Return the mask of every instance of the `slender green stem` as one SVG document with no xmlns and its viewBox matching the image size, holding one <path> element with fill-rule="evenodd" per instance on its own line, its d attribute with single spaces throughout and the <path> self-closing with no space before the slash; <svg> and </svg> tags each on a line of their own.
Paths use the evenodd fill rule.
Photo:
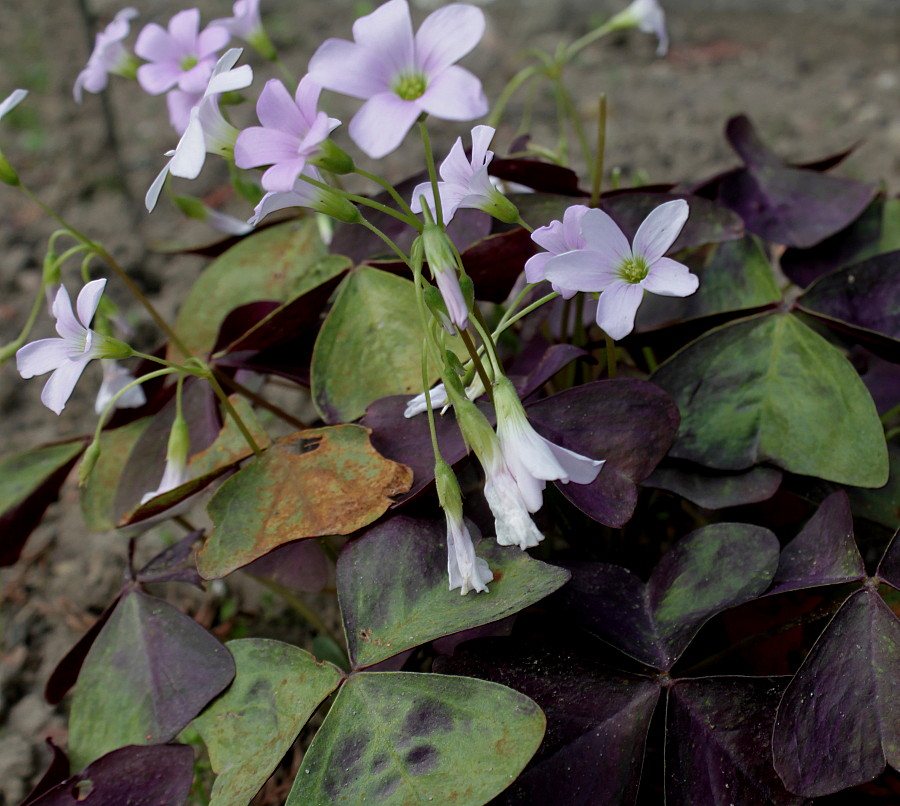
<svg viewBox="0 0 900 806">
<path fill-rule="evenodd" d="M 534 228 L 520 216 L 519 216 L 516 223 L 525 229 L 530 233 L 534 232 Z"/>
<path fill-rule="evenodd" d="M 355 173 L 374 182 L 386 190 L 391 197 L 396 201 L 405 214 L 411 217 L 416 217 L 411 208 L 392 184 L 378 175 L 356 168 Z"/>
<path fill-rule="evenodd" d="M 241 395 L 260 407 L 265 409 L 299 430 L 308 428 L 307 424 L 285 411 L 275 404 L 213 367 L 212 370 L 220 382 L 235 392 Z"/>
<path fill-rule="evenodd" d="M 492 383 L 486 371 L 476 348 L 467 330 L 459 330 L 460 336 L 468 351 L 476 371 L 478 374 L 486 390 L 493 403 Z"/>
<path fill-rule="evenodd" d="M 525 285 L 516 298 L 503 314 L 495 330 L 495 338 L 497 334 L 497 330 L 505 324 L 512 316 L 518 307 L 529 293 L 536 287 L 537 283 L 530 283 Z"/>
<path fill-rule="evenodd" d="M 148 373 L 130 382 L 113 395 L 100 415 L 94 434 L 93 441 L 95 442 L 99 440 L 103 428 L 115 406 L 119 398 L 133 388 L 155 378 L 170 374 L 180 371 L 173 367 L 169 367 Z"/>
<path fill-rule="evenodd" d="M 12 357 L 14 353 L 24 345 L 32 329 L 43 304 L 45 284 L 42 282 L 35 297 L 35 299 L 28 317 L 18 337 L 0 350 L 0 366 Z"/>
<path fill-rule="evenodd" d="M 271 579 L 258 576 L 253 576 L 260 584 L 272 591 L 285 601 L 309 626 L 319 633 L 327 636 L 339 647 L 343 648 L 343 644 L 338 637 L 328 626 L 321 617 L 298 596 L 290 590 Z"/>
<path fill-rule="evenodd" d="M 896 405 L 884 413 L 880 418 L 881 422 L 885 425 L 892 419 L 900 414 L 900 404 Z"/>
<path fill-rule="evenodd" d="M 507 84 L 498 97 L 493 109 L 488 117 L 487 124 L 493 128 L 497 128 L 507 105 L 519 88 L 532 78 L 541 72 L 541 68 L 537 65 L 529 65 L 518 72 Z"/>
<path fill-rule="evenodd" d="M 326 183 L 318 181 L 307 175 L 301 174 L 300 179 L 314 186 L 340 196 L 354 203 L 369 207 L 399 220 L 421 231 L 422 225 L 418 218 L 405 215 L 390 207 L 374 200 L 335 187 Z"/>
<path fill-rule="evenodd" d="M 890 430 L 885 433 L 885 438 L 887 442 L 900 433 L 900 427 L 898 427 Z"/>
<path fill-rule="evenodd" d="M 262 450 L 257 443 L 240 416 L 234 408 L 227 395 L 222 388 L 212 370 L 208 370 L 204 375 L 205 379 L 209 382 L 223 407 L 227 413 L 232 418 L 256 457 L 262 456 Z"/>
<path fill-rule="evenodd" d="M 421 364 L 422 378 L 425 399 L 431 440 L 436 463 L 441 457 L 437 437 L 430 391 L 430 385 L 428 371 L 428 350 L 427 339 L 423 339 L 422 356 Z"/>
<path fill-rule="evenodd" d="M 606 137 L 607 105 L 605 93 L 601 93 L 598 104 L 598 120 L 597 143 L 595 159 L 592 168 L 592 189 L 590 206 L 594 208 L 598 205 L 601 193 L 602 175 L 603 175 Z"/>
<path fill-rule="evenodd" d="M 493 370 L 494 378 L 503 375 L 502 365 L 492 338 L 488 330 L 485 326 L 478 318 L 473 316 L 471 321 L 473 325 L 478 332 L 484 345 L 487 354 Z"/>
<path fill-rule="evenodd" d="M 202 377 L 202 374 L 195 371 L 189 367 L 185 367 L 173 362 L 148 354 L 143 353 L 138 351 L 132 350 L 132 356 L 172 368 L 185 373 L 195 375 Z"/>
<path fill-rule="evenodd" d="M 435 219 L 440 226 L 444 226 L 442 203 L 439 191 L 437 175 L 434 158 L 426 123 L 424 119 L 420 119 L 419 124 L 420 133 L 422 137 L 429 177 L 432 187 L 434 199 L 435 213 Z"/>
<path fill-rule="evenodd" d="M 557 292 L 551 292 L 528 306 L 514 316 L 511 317 L 504 322 L 495 330 L 495 337 L 496 337 L 529 313 L 546 303 L 560 296 Z"/>
<path fill-rule="evenodd" d="M 589 32 L 565 48 L 563 57 L 566 62 L 570 61 L 582 50 L 589 45 L 611 32 L 617 29 L 617 26 L 609 24 L 609 22 Z"/>
<path fill-rule="evenodd" d="M 363 217 L 361 217 L 360 223 L 384 241 L 389 248 L 405 263 L 409 266 L 409 257 L 397 246 L 395 242 L 369 221 Z"/>
<path fill-rule="evenodd" d="M 293 97 L 296 89 L 296 80 L 294 76 L 284 63 L 280 56 L 276 54 L 274 58 L 269 60 L 274 63 L 281 73 L 283 77 L 285 85 Z"/>
</svg>

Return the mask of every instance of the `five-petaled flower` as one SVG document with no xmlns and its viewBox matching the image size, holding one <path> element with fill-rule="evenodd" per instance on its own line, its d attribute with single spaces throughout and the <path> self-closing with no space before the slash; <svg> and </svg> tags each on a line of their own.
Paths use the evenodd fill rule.
<svg viewBox="0 0 900 806">
<path fill-rule="evenodd" d="M 585 241 L 581 234 L 581 220 L 590 208 L 584 205 L 571 205 L 565 211 L 562 221 L 554 220 L 550 224 L 534 230 L 531 236 L 532 240 L 547 251 L 534 255 L 526 261 L 524 269 L 527 283 L 536 283 L 546 279 L 545 270 L 548 261 L 553 257 L 577 250 L 583 250 L 586 246 Z M 567 300 L 577 293 L 574 289 L 562 288 L 552 283 L 553 290 Z"/>
<path fill-rule="evenodd" d="M 423 112 L 439 118 L 454 120 L 471 120 L 487 113 L 488 105 L 479 78 L 454 63 L 475 48 L 484 31 L 484 16 L 480 9 L 467 4 L 451 4 L 430 14 L 414 36 L 407 0 L 391 0 L 369 14 L 360 18 L 353 25 L 354 42 L 329 38 L 318 49 L 309 62 L 309 72 L 322 87 L 366 101 L 351 121 L 349 131 L 351 138 L 369 157 L 380 158 L 397 148 L 407 132 Z"/>
<path fill-rule="evenodd" d="M 257 114 L 262 126 L 243 129 L 235 142 L 235 164 L 243 169 L 271 165 L 262 177 L 262 186 L 269 192 L 291 192 L 308 159 L 316 154 L 320 145 L 341 122 L 316 109 L 321 88 L 308 74 L 300 81 L 293 99 L 279 79 L 270 79 L 261 92 L 257 105 Z"/>
<path fill-rule="evenodd" d="M 139 14 L 135 8 L 124 8 L 118 12 L 106 28 L 96 35 L 94 48 L 85 67 L 77 76 L 73 89 L 73 94 L 76 101 L 80 103 L 83 98 L 83 90 L 97 94 L 106 88 L 109 74 L 127 74 L 134 60 L 122 43 L 130 31 L 130 21 Z"/>
<path fill-rule="evenodd" d="M 60 337 L 39 340 L 25 345 L 16 352 L 17 368 L 21 376 L 26 379 L 53 371 L 41 394 L 42 403 L 57 414 L 61 413 L 86 365 L 95 358 L 125 358 L 132 352 L 124 343 L 103 336 L 89 328 L 106 283 L 105 278 L 88 282 L 78 295 L 75 314 L 66 288 L 61 284 L 53 304 L 53 314 L 56 318 L 56 329 Z"/>
<path fill-rule="evenodd" d="M 239 132 L 224 119 L 218 106 L 218 96 L 225 92 L 246 88 L 253 81 L 252 69 L 247 65 L 232 69 L 242 53 L 241 48 L 228 50 L 217 62 L 201 100 L 191 111 L 189 122 L 175 149 L 165 153 L 171 158 L 153 182 L 145 197 L 145 203 L 149 212 L 154 209 L 163 185 L 168 174 L 193 180 L 200 174 L 207 153 L 216 153 L 228 158 L 233 154 L 234 145 Z"/>
<path fill-rule="evenodd" d="M 479 209 L 507 223 L 516 222 L 519 210 L 492 184 L 487 168 L 494 155 L 488 148 L 496 130 L 483 124 L 472 128 L 472 150 L 470 159 L 466 158 L 461 136 L 457 140 L 438 170 L 443 181 L 437 182 L 443 220 L 445 224 L 450 222 L 458 208 Z M 418 213 L 422 211 L 422 198 L 436 217 L 433 188 L 430 182 L 418 184 L 412 193 L 411 210 Z"/>
<path fill-rule="evenodd" d="M 190 93 L 202 93 L 206 87 L 216 61 L 216 53 L 228 44 L 231 34 L 221 25 L 211 25 L 199 32 L 200 13 L 197 8 L 180 11 L 169 20 L 168 31 L 155 23 L 150 23 L 143 28 L 135 43 L 135 54 L 148 61 L 137 69 L 137 78 L 140 85 L 148 94 L 157 95 L 174 88 Z"/>
<path fill-rule="evenodd" d="M 582 214 L 580 230 L 585 247 L 552 256 L 543 264 L 543 275 L 556 287 L 570 291 L 600 292 L 596 322 L 612 339 L 618 340 L 628 335 L 634 327 L 634 319 L 645 290 L 658 295 L 683 297 L 695 293 L 700 280 L 684 265 L 664 256 L 679 235 L 689 215 L 688 205 L 682 198 L 662 204 L 652 211 L 637 229 L 632 246 L 612 219 L 600 209 L 590 209 Z"/>
</svg>

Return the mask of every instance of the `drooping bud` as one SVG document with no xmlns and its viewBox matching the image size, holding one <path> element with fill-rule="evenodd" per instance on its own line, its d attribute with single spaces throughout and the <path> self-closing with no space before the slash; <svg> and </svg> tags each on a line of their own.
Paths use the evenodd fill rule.
<svg viewBox="0 0 900 806">
<path fill-rule="evenodd" d="M 426 260 L 444 299 L 451 321 L 461 330 L 465 330 L 468 325 L 468 317 L 469 307 L 461 289 L 459 277 L 457 273 L 457 261 L 455 252 L 449 238 L 441 227 L 432 223 L 427 223 L 421 236 Z"/>
</svg>

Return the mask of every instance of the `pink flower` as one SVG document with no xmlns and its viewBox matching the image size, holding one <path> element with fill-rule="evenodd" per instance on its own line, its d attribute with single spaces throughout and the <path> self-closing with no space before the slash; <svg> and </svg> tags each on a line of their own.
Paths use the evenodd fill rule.
<svg viewBox="0 0 900 806">
<path fill-rule="evenodd" d="M 584 249 L 586 245 L 580 229 L 582 219 L 590 208 L 584 205 L 572 205 L 566 209 L 562 222 L 555 220 L 548 225 L 537 229 L 531 235 L 532 240 L 547 251 L 533 256 L 525 263 L 526 280 L 530 283 L 536 283 L 546 279 L 545 268 L 551 258 L 571 251 Z M 555 284 L 551 284 L 554 290 L 566 299 L 571 298 L 577 292 L 572 289 L 562 288 Z"/>
<path fill-rule="evenodd" d="M 422 113 L 449 120 L 470 120 L 486 114 L 488 106 L 480 81 L 468 71 L 453 64 L 473 49 L 484 32 L 484 16 L 480 10 L 468 4 L 451 4 L 428 15 L 414 37 L 407 0 L 390 0 L 370 14 L 360 18 L 353 25 L 354 42 L 329 38 L 318 49 L 310 61 L 309 72 L 322 87 L 366 101 L 350 123 L 349 132 L 352 139 L 369 157 L 380 158 L 397 148 L 407 132 Z"/>
<path fill-rule="evenodd" d="M 263 126 L 244 129 L 240 134 L 235 145 L 235 164 L 241 168 L 251 168 L 266 165 L 272 166 L 263 174 L 262 185 L 269 192 L 290 192 L 302 172 L 308 159 L 316 154 L 320 145 L 341 122 L 316 109 L 321 88 L 308 74 L 300 82 L 293 100 L 281 80 L 272 79 L 267 82 L 260 95 L 257 105 L 257 114 Z"/>
<path fill-rule="evenodd" d="M 119 11 L 105 29 L 96 35 L 94 48 L 85 67 L 77 76 L 73 89 L 74 99 L 81 104 L 83 97 L 83 90 L 93 93 L 99 93 L 107 87 L 109 73 L 121 74 L 126 72 L 134 59 L 121 43 L 130 33 L 130 21 L 139 14 L 134 8 L 126 8 Z"/>
<path fill-rule="evenodd" d="M 679 235 L 689 215 L 688 203 L 681 199 L 662 204 L 651 212 L 640 226 L 631 245 L 614 221 L 603 210 L 591 209 L 582 214 L 580 230 L 585 247 L 552 256 L 543 266 L 544 277 L 555 285 L 570 291 L 601 292 L 597 310 L 597 324 L 612 338 L 618 340 L 628 335 L 633 329 L 635 316 L 645 291 L 665 296 L 688 296 L 696 291 L 700 281 L 686 266 L 664 256 Z"/>
<path fill-rule="evenodd" d="M 105 278 L 87 283 L 78 295 L 75 315 L 67 290 L 61 284 L 53 304 L 53 314 L 57 320 L 56 329 L 60 337 L 39 340 L 25 345 L 16 352 L 17 368 L 21 376 L 26 379 L 53 371 L 41 394 L 42 403 L 57 414 L 61 413 L 86 365 L 95 358 L 124 358 L 131 352 L 127 345 L 105 337 L 89 328 L 106 283 Z"/>
<path fill-rule="evenodd" d="M 211 25 L 199 33 L 200 11 L 195 8 L 179 12 L 171 18 L 167 31 L 154 22 L 144 27 L 136 40 L 135 53 L 148 62 L 137 69 L 137 78 L 140 85 L 148 94 L 157 95 L 175 87 L 187 93 L 202 93 L 206 87 L 216 61 L 216 53 L 228 44 L 230 35 L 224 27 Z"/>
<path fill-rule="evenodd" d="M 262 24 L 259 9 L 259 0 L 237 0 L 233 5 L 233 16 L 229 18 L 221 18 L 213 20 L 209 25 L 221 26 L 227 30 L 231 35 L 249 42 L 256 33 L 262 31 Z"/>
<path fill-rule="evenodd" d="M 472 129 L 472 157 L 467 160 L 461 139 L 459 137 L 438 170 L 443 181 L 437 182 L 444 224 L 449 223 L 458 208 L 480 209 L 510 224 L 518 219 L 518 209 L 492 184 L 487 168 L 494 155 L 488 148 L 496 131 L 491 126 L 479 125 Z M 411 209 L 417 213 L 422 211 L 422 197 L 436 217 L 433 190 L 430 181 L 417 185 L 412 194 Z"/>
</svg>

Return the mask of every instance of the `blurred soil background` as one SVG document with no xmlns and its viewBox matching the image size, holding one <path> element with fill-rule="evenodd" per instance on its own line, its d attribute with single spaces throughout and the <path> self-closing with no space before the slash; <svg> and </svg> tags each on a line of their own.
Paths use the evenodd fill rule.
<svg viewBox="0 0 900 806">
<path fill-rule="evenodd" d="M 892 195 L 900 191 L 900 1 L 891 0 L 665 0 L 672 46 L 665 59 L 654 58 L 656 40 L 635 30 L 610 37 L 585 50 L 568 74 L 588 130 L 593 131 L 598 93 L 607 93 L 609 109 L 606 167 L 622 169 L 623 183 L 698 180 L 737 163 L 721 133 L 729 116 L 745 112 L 782 157 L 805 162 L 857 145 L 854 152 L 834 173 L 875 183 L 884 181 Z M 133 83 L 113 78 L 107 97 L 119 148 L 111 148 L 103 100 L 88 94 L 80 107 L 72 100 L 72 85 L 93 44 L 85 16 L 104 26 L 121 6 L 106 0 L 9 0 L 0 37 L 0 98 L 19 86 L 32 91 L 27 100 L 0 124 L 0 145 L 26 183 L 45 201 L 89 236 L 104 243 L 169 318 L 206 261 L 194 256 L 161 254 L 160 248 L 214 241 L 217 234 L 199 222 L 185 222 L 164 199 L 151 217 L 143 209 L 142 196 L 178 138 L 168 126 L 163 97 L 148 97 Z M 56 709 L 45 704 L 41 692 L 53 667 L 113 598 L 122 583 L 126 541 L 120 534 L 90 534 L 82 521 L 73 477 L 14 567 L 0 570 L 0 806 L 16 804 L 43 772 L 49 758 L 44 738 L 65 744 L 65 703 Z M 481 46 L 462 63 L 481 76 L 491 100 L 525 62 L 521 52 L 530 46 L 552 51 L 559 39 L 573 40 L 626 4 L 611 0 L 496 0 L 484 3 L 489 25 Z M 18 335 L 39 285 L 46 240 L 56 226 L 21 194 L 0 186 L 0 342 Z M 94 429 L 93 399 L 100 367 L 90 367 L 60 418 L 39 404 L 43 379 L 21 381 L 11 361 L 0 370 L 0 456 Z M 299 78 L 316 46 L 328 36 L 349 37 L 353 15 L 372 8 L 372 3 L 262 0 L 264 22 L 290 70 Z M 227 609 L 231 624 L 267 625 L 273 638 L 283 628 L 303 631 L 292 614 L 257 585 L 230 579 L 215 592 L 178 599 L 206 625 Z M 177 180 L 176 188 L 244 219 L 250 208 L 230 195 L 225 167 L 211 157 L 196 183 Z M 113 278 L 107 288 L 136 329 L 135 346 L 152 349 L 159 335 Z M 411 136 L 402 149 L 374 168 L 395 181 L 422 166 L 421 149 Z M 139 13 L 128 44 L 145 23 L 166 23 L 181 6 L 169 0 L 133 0 Z M 533 133 L 537 142 L 553 145 L 553 100 L 546 92 L 538 97 Z M 163 525 L 139 540 L 139 557 L 150 557 L 182 532 Z M 493 146 L 501 157 L 517 132 L 521 95 L 511 105 Z M 435 143 L 439 158 L 468 125 L 437 125 Z M 323 99 L 329 113 L 347 122 L 358 103 L 327 94 Z M 204 22 L 231 15 L 231 0 L 200 2 Z M 276 72 L 249 50 L 244 54 L 255 70 L 254 93 Z M 236 126 L 257 124 L 252 104 L 232 109 Z M 32 337 L 55 335 L 44 312 Z M 63 270 L 71 290 L 79 287 L 77 262 Z M 437 2 L 412 2 L 417 21 Z"/>
</svg>

